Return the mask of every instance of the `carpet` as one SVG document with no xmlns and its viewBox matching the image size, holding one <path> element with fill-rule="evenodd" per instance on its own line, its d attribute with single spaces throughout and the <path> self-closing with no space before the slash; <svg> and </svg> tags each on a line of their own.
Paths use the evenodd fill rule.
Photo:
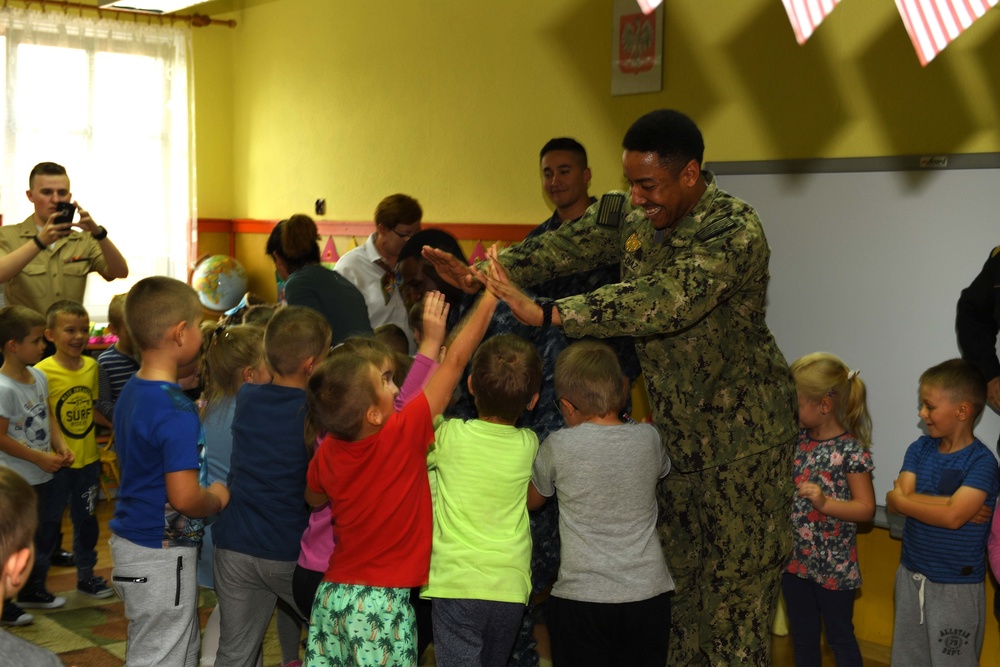
<svg viewBox="0 0 1000 667">
<path fill-rule="evenodd" d="M 68 601 L 63 608 L 52 610 L 26 610 L 35 617 L 34 623 L 28 626 L 4 629 L 19 637 L 55 652 L 65 665 L 80 667 L 119 667 L 124 665 L 127 625 L 121 600 L 116 595 L 100 600 L 91 598 L 75 591 L 76 578 L 73 570 L 58 568 L 63 574 L 49 574 L 48 588 Z M 264 641 L 264 666 L 270 667 L 281 663 L 273 620 Z M 199 616 L 202 628 L 216 603 L 214 592 L 207 589 L 199 589 Z M 97 568 L 96 573 L 110 582 L 112 568 Z"/>
</svg>

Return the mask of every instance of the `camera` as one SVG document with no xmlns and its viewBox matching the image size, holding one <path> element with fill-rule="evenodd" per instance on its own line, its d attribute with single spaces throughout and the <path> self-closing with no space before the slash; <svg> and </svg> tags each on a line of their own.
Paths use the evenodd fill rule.
<svg viewBox="0 0 1000 667">
<path fill-rule="evenodd" d="M 54 219 L 54 223 L 59 224 L 68 224 L 72 223 L 76 210 L 75 205 L 69 202 L 57 202 L 56 207 L 60 214 Z"/>
</svg>

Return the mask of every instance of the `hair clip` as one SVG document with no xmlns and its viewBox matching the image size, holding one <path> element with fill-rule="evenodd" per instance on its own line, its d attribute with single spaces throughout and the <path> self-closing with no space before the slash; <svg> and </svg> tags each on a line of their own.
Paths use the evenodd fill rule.
<svg viewBox="0 0 1000 667">
<path fill-rule="evenodd" d="M 214 346 L 218 343 L 220 336 L 227 337 L 229 336 L 229 332 L 226 330 L 226 326 L 222 324 L 219 324 L 212 333 L 211 345 Z"/>
<path fill-rule="evenodd" d="M 847 377 L 848 381 L 852 380 L 860 374 L 860 370 L 858 369 L 854 369 L 856 370 L 850 370 Z"/>
</svg>

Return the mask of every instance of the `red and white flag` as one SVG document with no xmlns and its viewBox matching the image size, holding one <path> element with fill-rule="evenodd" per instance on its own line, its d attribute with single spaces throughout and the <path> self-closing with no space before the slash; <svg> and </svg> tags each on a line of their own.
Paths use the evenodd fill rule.
<svg viewBox="0 0 1000 667">
<path fill-rule="evenodd" d="M 637 4 L 644 15 L 648 15 L 654 12 L 657 8 L 662 2 L 662 0 L 637 0 Z"/>
<path fill-rule="evenodd" d="M 840 0 L 782 0 L 795 34 L 797 40 L 800 45 L 805 43 L 824 19 L 832 12 Z"/>
<path fill-rule="evenodd" d="M 925 66 L 952 41 L 988 10 L 997 4 L 998 0 L 896 0 L 896 5 L 922 65 Z"/>
</svg>

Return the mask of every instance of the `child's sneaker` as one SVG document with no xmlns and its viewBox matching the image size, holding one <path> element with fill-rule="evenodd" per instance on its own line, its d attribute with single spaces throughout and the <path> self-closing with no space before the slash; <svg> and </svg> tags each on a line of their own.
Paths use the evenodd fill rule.
<svg viewBox="0 0 1000 667">
<path fill-rule="evenodd" d="M 27 613 L 11 600 L 4 600 L 2 614 L 2 625 L 6 626 L 17 627 L 29 625 L 34 621 L 33 615 Z"/>
<path fill-rule="evenodd" d="M 96 576 L 78 581 L 77 591 L 94 598 L 106 598 L 111 596 L 113 592 L 102 577 Z"/>
<path fill-rule="evenodd" d="M 42 587 L 41 589 L 31 591 L 22 591 L 18 596 L 17 601 L 20 606 L 24 608 L 35 609 L 55 609 L 61 607 L 66 604 L 66 599 L 60 596 L 56 596 Z"/>
<path fill-rule="evenodd" d="M 50 559 L 51 565 L 61 567 L 75 567 L 74 554 L 66 551 L 60 548 L 53 553 Z"/>
</svg>

